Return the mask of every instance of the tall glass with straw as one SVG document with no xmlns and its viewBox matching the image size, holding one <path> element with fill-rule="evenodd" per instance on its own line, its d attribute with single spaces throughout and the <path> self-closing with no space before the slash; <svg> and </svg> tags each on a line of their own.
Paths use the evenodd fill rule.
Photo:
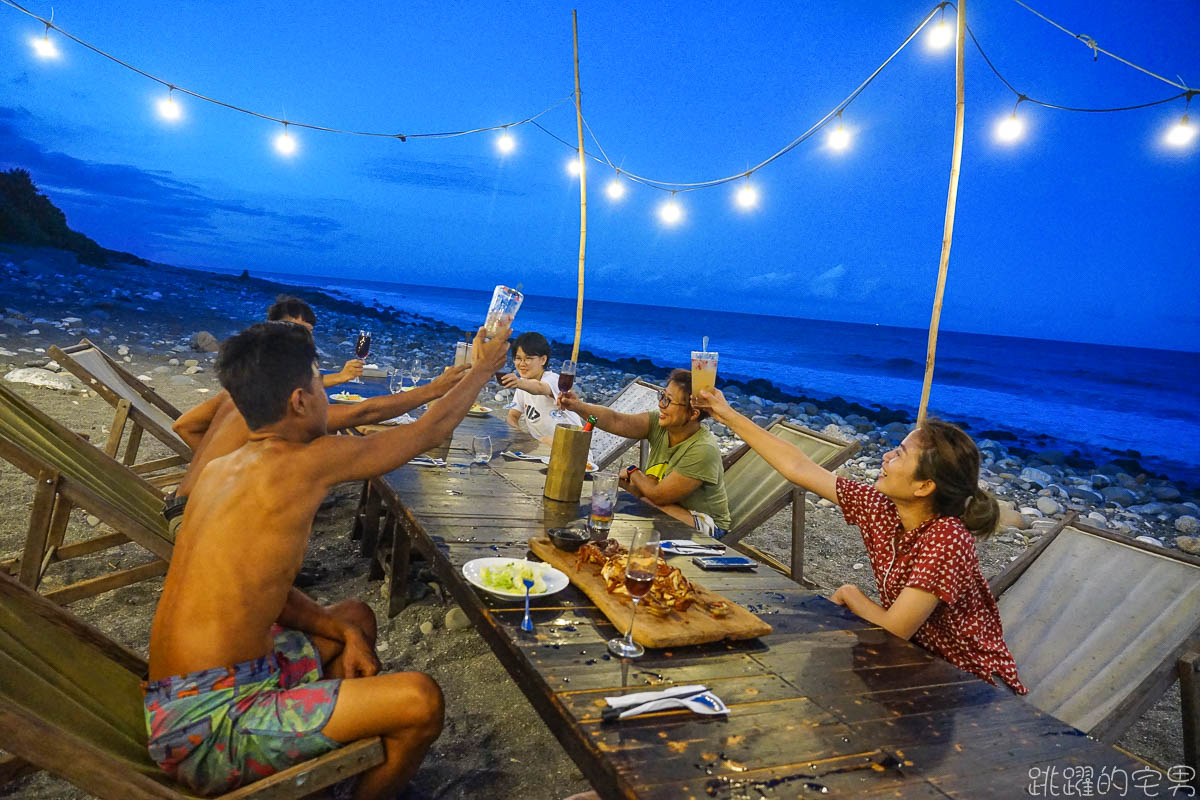
<svg viewBox="0 0 1200 800">
<path fill-rule="evenodd" d="M 659 555 L 660 535 L 658 531 L 644 529 L 638 531 L 635 535 L 628 554 L 624 581 L 633 603 L 633 613 L 626 636 L 612 639 L 608 643 L 608 648 L 614 655 L 624 658 L 635 658 L 644 654 L 644 648 L 633 641 L 633 631 L 638 606 L 641 599 L 650 589 L 657 571 Z"/>
<path fill-rule="evenodd" d="M 702 351 L 692 351 L 691 356 L 692 378 L 692 395 L 699 395 L 701 391 L 714 389 L 716 377 L 718 358 L 718 353 L 709 351 L 708 347 L 709 337 L 705 335 L 702 340 Z"/>
</svg>

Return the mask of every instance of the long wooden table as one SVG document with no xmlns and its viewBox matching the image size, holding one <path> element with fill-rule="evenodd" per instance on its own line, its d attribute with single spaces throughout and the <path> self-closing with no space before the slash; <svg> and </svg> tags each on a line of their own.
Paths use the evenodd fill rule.
<svg viewBox="0 0 1200 800">
<path fill-rule="evenodd" d="M 542 498 L 545 466 L 496 456 L 486 465 L 467 465 L 472 435 L 489 434 L 496 454 L 505 449 L 533 451 L 537 443 L 506 426 L 498 412 L 488 419 L 465 419 L 449 446 L 446 469 L 408 465 L 373 482 L 376 493 L 409 535 L 587 779 L 603 798 L 913 797 L 1029 797 L 1031 784 L 1045 797 L 1052 780 L 1061 794 L 1066 776 L 1146 769 L 1144 764 L 1039 711 L 1024 700 L 962 672 L 919 647 L 875 627 L 765 566 L 752 573 L 703 573 L 686 556 L 670 559 L 688 576 L 756 612 L 774 627 L 774 633 L 762 639 L 648 652 L 632 662 L 609 657 L 604 642 L 620 633 L 575 586 L 535 602 L 533 634 L 520 631 L 524 604 L 497 601 L 472 587 L 460 573 L 464 563 L 481 556 L 526 557 L 529 537 L 586 514 L 590 483 L 580 504 L 559 504 Z M 612 724 L 600 721 L 605 696 L 691 682 L 705 684 L 731 707 L 727 719 L 671 710 Z M 654 526 L 667 538 L 698 538 L 689 528 L 627 497 L 619 503 L 611 535 L 627 543 L 638 526 Z M 1123 796 L 1144 796 L 1133 785 Z"/>
</svg>

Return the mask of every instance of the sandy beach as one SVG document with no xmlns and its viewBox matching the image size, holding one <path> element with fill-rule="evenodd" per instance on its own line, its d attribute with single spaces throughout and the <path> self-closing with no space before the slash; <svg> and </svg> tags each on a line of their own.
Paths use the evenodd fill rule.
<svg viewBox="0 0 1200 800">
<path fill-rule="evenodd" d="M 434 320 L 355 304 L 313 292 L 263 281 L 154 265 L 81 266 L 67 252 L 0 246 L 0 371 L 10 387 L 69 428 L 102 443 L 112 421 L 113 409 L 47 360 L 44 349 L 89 337 L 181 410 L 189 408 L 221 390 L 212 371 L 213 354 L 192 346 L 202 330 L 220 340 L 261 318 L 277 293 L 294 293 L 311 302 L 317 314 L 316 339 L 323 369 L 336 369 L 351 356 L 353 332 L 365 327 L 375 334 L 371 360 L 383 366 L 419 358 L 428 365 L 448 363 L 462 331 Z M 356 596 L 373 605 L 381 622 L 379 653 L 386 668 L 428 671 L 444 687 L 447 725 L 405 797 L 487 797 L 559 798 L 589 787 L 484 642 L 418 573 L 412 603 L 390 622 L 386 617 L 379 584 L 366 580 L 367 563 L 349 536 L 359 486 L 346 484 L 334 490 L 316 518 L 306 563 L 324 568 L 324 577 L 309 591 L 323 603 Z M 1195 551 L 1200 508 L 1193 489 L 1137 473 L 1133 463 L 1074 465 L 1069 453 L 1013 453 L 995 438 L 979 441 L 987 462 L 982 478 L 1007 506 L 1000 532 L 977 546 L 985 577 L 996 574 L 1040 537 L 1038 521 L 1075 511 L 1090 522 L 1128 536 L 1149 536 L 1165 546 Z M 858 439 L 863 450 L 839 472 L 869 482 L 877 476 L 881 455 L 911 427 L 895 418 L 885 422 L 857 410 L 825 408 L 733 391 L 730 399 L 759 422 L 781 413 L 811 428 Z M 829 591 L 852 582 L 874 597 L 875 587 L 857 529 L 847 526 L 836 507 L 809 498 L 805 574 Z M 127 646 L 144 653 L 161 580 L 154 579 L 71 605 L 71 610 Z M 1183 762 L 1178 688 L 1171 689 L 1118 743 L 1134 754 L 1165 767 Z M 19 555 L 27 528 L 34 481 L 7 463 L 0 463 L 0 559 Z M 146 550 L 131 544 L 52 567 L 43 586 L 48 588 L 151 560 Z M 577 389 L 590 400 L 602 402 L 634 376 L 621 363 L 581 363 Z M 49 798 L 87 797 L 66 782 L 41 774 L 8 786 L 10 797 Z M 790 516 L 786 510 L 756 531 L 748 541 L 786 561 L 790 535 Z M 93 531 L 99 521 L 76 510 L 68 530 L 68 541 Z M 46 375 L 58 378 L 63 389 L 10 380 L 15 370 L 46 383 Z M 143 458 L 169 452 L 147 436 L 142 445 Z M 719 426 L 714 430 L 727 450 L 740 443 Z M 507 399 L 491 386 L 488 397 L 502 404 Z M 661 381 L 661 371 L 643 375 Z"/>
</svg>

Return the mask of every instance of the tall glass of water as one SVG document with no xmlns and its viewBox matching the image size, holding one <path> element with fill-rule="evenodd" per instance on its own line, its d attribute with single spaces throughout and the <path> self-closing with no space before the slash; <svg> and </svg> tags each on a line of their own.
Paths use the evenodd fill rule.
<svg viewBox="0 0 1200 800">
<path fill-rule="evenodd" d="M 476 463 L 485 464 L 489 462 L 492 456 L 492 445 L 490 436 L 486 435 L 474 436 L 471 443 L 472 460 Z"/>
<path fill-rule="evenodd" d="M 618 474 L 614 472 L 596 473 L 592 480 L 592 490 L 591 505 L 589 517 L 589 526 L 593 539 L 602 540 L 607 538 L 611 528 L 618 491 Z"/>
<path fill-rule="evenodd" d="M 510 327 L 523 300 L 523 296 L 521 292 L 499 284 L 494 290 L 493 295 L 487 314 L 485 322 L 485 336 L 489 339 L 493 338 L 501 327 Z"/>
</svg>

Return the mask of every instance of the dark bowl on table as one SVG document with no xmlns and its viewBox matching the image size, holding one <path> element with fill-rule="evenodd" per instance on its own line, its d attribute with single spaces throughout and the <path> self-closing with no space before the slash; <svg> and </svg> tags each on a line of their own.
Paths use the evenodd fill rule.
<svg viewBox="0 0 1200 800">
<path fill-rule="evenodd" d="M 557 548 L 566 552 L 575 552 L 590 539 L 586 530 L 577 528 L 552 528 L 547 531 L 552 542 Z"/>
</svg>

